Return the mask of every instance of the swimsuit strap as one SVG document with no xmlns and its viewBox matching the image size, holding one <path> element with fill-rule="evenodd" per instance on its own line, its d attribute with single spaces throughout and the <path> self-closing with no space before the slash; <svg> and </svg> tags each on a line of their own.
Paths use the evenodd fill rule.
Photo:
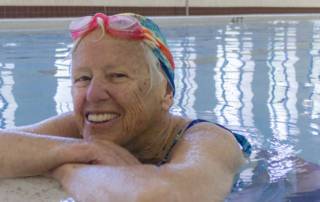
<svg viewBox="0 0 320 202">
<path fill-rule="evenodd" d="M 187 126 L 185 130 L 185 131 L 190 128 L 194 125 L 202 122 L 209 122 L 209 121 L 201 119 L 195 119 L 191 121 Z"/>
<path fill-rule="evenodd" d="M 165 156 L 158 164 L 158 166 L 159 166 L 167 162 L 170 158 L 171 150 L 172 152 L 173 148 L 178 142 L 184 134 L 186 130 L 187 130 L 193 126 L 194 125 L 201 122 L 208 122 L 208 121 L 200 119 L 196 119 L 192 120 L 192 121 L 188 123 L 188 125 L 179 131 L 173 141 Z"/>
<path fill-rule="evenodd" d="M 242 135 L 239 134 L 234 132 L 227 128 L 222 125 L 221 125 L 217 123 L 213 123 L 216 124 L 218 126 L 219 126 L 224 129 L 232 133 L 236 139 L 237 141 L 240 145 L 245 156 L 248 157 L 249 157 L 252 152 L 252 147 L 248 140 Z"/>
<path fill-rule="evenodd" d="M 201 119 L 194 119 L 184 128 L 179 131 L 173 141 L 165 156 L 158 164 L 158 166 L 159 166 L 165 163 L 169 160 L 171 152 L 173 148 L 178 142 L 188 129 L 195 125 L 199 123 L 206 122 L 211 123 L 213 123 L 209 121 Z M 214 124 L 228 131 L 233 134 L 237 141 L 240 145 L 244 154 L 246 157 L 250 156 L 251 152 L 251 145 L 246 138 L 242 135 L 235 133 L 229 129 L 219 124 L 215 123 L 212 124 Z"/>
<path fill-rule="evenodd" d="M 251 153 L 252 147 L 250 143 L 248 141 L 244 136 L 234 132 L 222 125 L 217 123 L 213 123 L 214 124 L 228 131 L 233 134 L 237 141 L 240 145 L 245 156 L 249 156 Z M 205 122 L 207 122 L 212 123 L 206 120 L 200 119 L 196 119 L 192 121 L 191 121 L 186 128 L 186 130 L 194 125 L 198 123 Z"/>
</svg>

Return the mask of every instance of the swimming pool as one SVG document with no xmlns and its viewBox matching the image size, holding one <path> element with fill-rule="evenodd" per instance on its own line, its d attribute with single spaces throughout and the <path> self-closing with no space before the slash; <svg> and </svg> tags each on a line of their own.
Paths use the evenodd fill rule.
<svg viewBox="0 0 320 202">
<path fill-rule="evenodd" d="M 202 118 L 217 122 L 245 135 L 252 144 L 254 149 L 249 165 L 243 169 L 235 186 L 227 201 L 320 201 L 320 122 L 320 15 L 286 16 L 273 16 L 199 17 L 186 19 L 179 17 L 158 19 L 167 38 L 176 62 L 176 90 L 175 103 L 171 112 L 185 116 Z M 66 30 L 46 31 L 42 30 L 22 31 L 0 31 L 0 127 L 4 128 L 36 122 L 50 116 L 72 110 L 68 64 L 65 58 L 70 48 L 71 41 Z"/>
</svg>

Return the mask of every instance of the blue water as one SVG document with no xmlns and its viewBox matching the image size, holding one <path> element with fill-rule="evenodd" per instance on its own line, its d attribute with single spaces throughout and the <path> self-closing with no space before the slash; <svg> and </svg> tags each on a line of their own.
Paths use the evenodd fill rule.
<svg viewBox="0 0 320 202">
<path fill-rule="evenodd" d="M 213 21 L 206 25 L 201 24 L 189 26 L 182 23 L 177 27 L 163 27 L 176 62 L 176 95 L 172 113 L 215 121 L 246 136 L 253 145 L 253 153 L 247 166 L 241 172 L 234 188 L 227 201 L 320 201 L 320 54 L 320 18 L 278 19 L 259 18 L 255 22 L 244 17 L 223 23 Z M 4 128 L 32 123 L 72 109 L 68 63 L 65 58 L 70 47 L 71 40 L 65 31 L 47 32 L 9 32 L 1 31 L 0 39 L 0 127 Z"/>
</svg>

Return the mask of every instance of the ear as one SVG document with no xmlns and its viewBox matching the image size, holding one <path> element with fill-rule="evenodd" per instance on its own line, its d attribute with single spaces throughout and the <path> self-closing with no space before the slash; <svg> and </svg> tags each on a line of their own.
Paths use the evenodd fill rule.
<svg viewBox="0 0 320 202">
<path fill-rule="evenodd" d="M 164 96 L 163 94 L 162 105 L 162 109 L 165 111 L 169 111 L 170 108 L 173 103 L 173 93 L 171 88 L 166 81 L 166 90 Z"/>
</svg>

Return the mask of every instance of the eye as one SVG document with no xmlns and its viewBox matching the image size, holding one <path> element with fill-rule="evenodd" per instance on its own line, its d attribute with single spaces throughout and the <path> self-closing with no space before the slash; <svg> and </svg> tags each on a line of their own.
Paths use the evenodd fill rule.
<svg viewBox="0 0 320 202">
<path fill-rule="evenodd" d="M 113 73 L 112 72 L 111 77 L 116 78 L 122 78 L 127 77 L 127 75 L 123 73 Z"/>
<path fill-rule="evenodd" d="M 118 73 L 110 73 L 109 76 L 113 82 L 114 81 L 117 82 L 122 81 L 128 78 L 128 75 L 124 73 L 120 73 L 116 72 Z"/>
<path fill-rule="evenodd" d="M 78 84 L 87 82 L 91 80 L 91 77 L 89 76 L 84 75 L 82 76 L 76 77 L 73 81 L 74 84 Z"/>
</svg>

